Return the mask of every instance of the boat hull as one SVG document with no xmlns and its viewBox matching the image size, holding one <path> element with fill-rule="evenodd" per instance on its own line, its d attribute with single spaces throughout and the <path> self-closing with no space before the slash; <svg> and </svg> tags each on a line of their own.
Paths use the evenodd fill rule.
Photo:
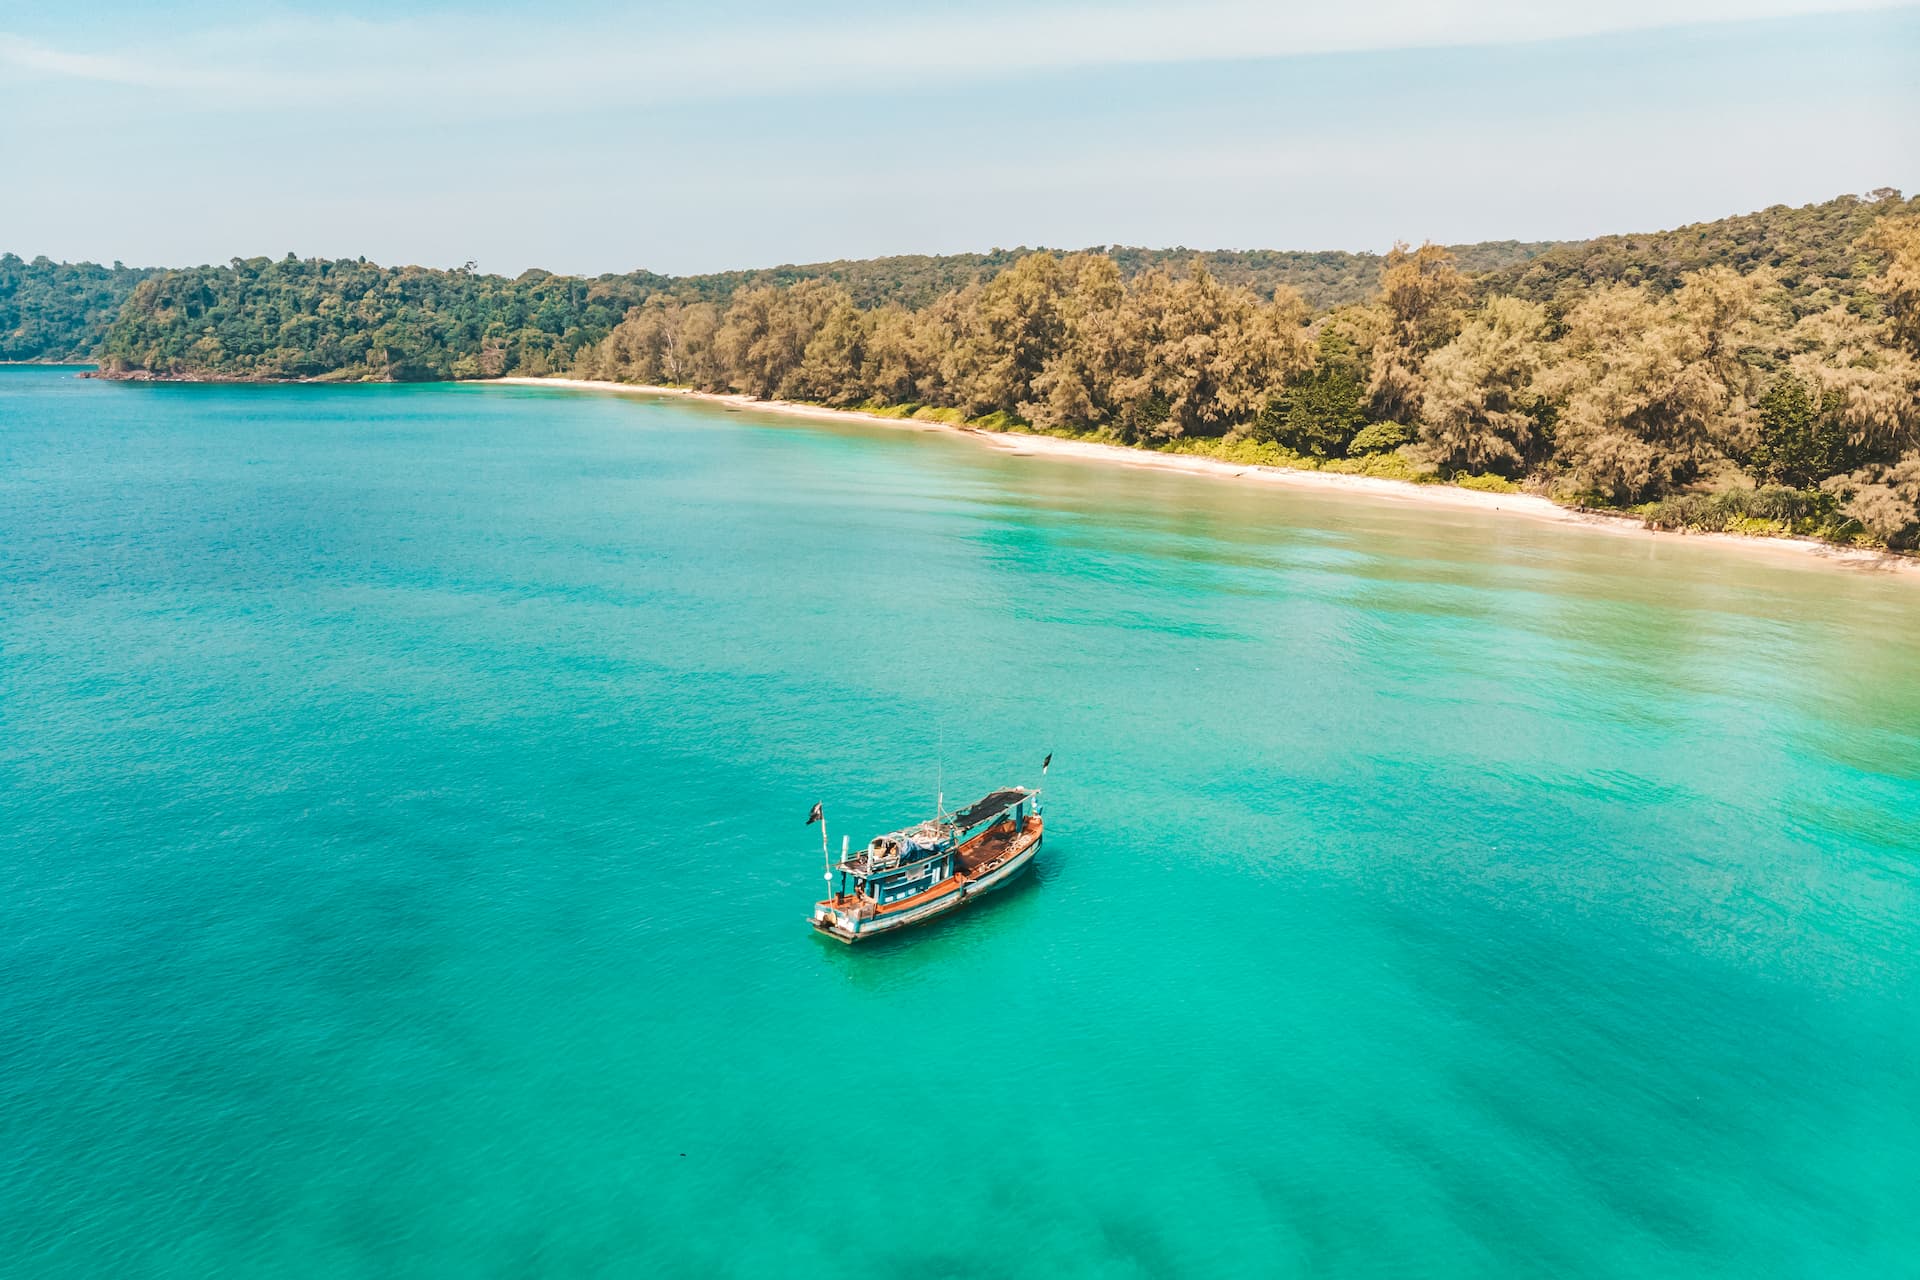
<svg viewBox="0 0 1920 1280">
<path fill-rule="evenodd" d="M 847 919 L 846 913 L 829 910 L 827 902 L 819 905 L 811 922 L 817 931 L 836 940 L 850 944 L 918 925 L 957 909 L 980 897 L 1015 881 L 1030 867 L 1042 844 L 1043 832 L 1036 831 L 1028 842 L 997 865 L 974 877 L 957 876 L 951 889 L 927 895 L 923 900 L 906 903 L 899 909 L 877 912 L 862 918 Z"/>
</svg>

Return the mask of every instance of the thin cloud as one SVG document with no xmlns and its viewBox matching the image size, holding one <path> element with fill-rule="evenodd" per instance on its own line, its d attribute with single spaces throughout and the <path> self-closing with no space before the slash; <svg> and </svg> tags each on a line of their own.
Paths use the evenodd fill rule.
<svg viewBox="0 0 1920 1280">
<path fill-rule="evenodd" d="M 265 91 L 273 81 L 269 72 L 237 73 L 176 62 L 108 53 L 70 52 L 0 31 L 0 65 L 54 79 L 76 80 L 129 88 L 191 92 L 243 93 Z"/>
<path fill-rule="evenodd" d="M 946 77 L 973 79 L 1058 69 L 1205 62 L 1384 50 L 1526 43 L 1669 27 L 1905 7 L 1893 0 L 1623 0 L 1609 5 L 1542 0 L 1366 0 L 1341 6 L 1215 0 L 1177 7 L 1035 9 L 970 18 L 909 18 L 853 24 L 729 23 L 726 30 L 672 30 L 633 20 L 614 27 L 564 22 L 302 19 L 206 31 L 189 38 L 144 38 L 137 52 L 65 49 L 0 31 L 0 64 L 32 75 L 266 105 L 341 100 L 344 94 L 381 106 L 526 109 L 557 93 L 591 92 L 601 101 L 650 102 L 760 96 L 814 90 L 891 89 Z"/>
</svg>

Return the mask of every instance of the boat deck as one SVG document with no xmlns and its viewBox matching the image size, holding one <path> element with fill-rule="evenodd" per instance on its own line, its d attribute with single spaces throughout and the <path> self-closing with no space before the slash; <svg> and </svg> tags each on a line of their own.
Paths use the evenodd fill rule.
<svg viewBox="0 0 1920 1280">
<path fill-rule="evenodd" d="M 851 942 L 939 915 L 1017 875 L 1043 836 L 1043 821 L 1036 812 L 1017 823 L 1012 811 L 952 850 L 953 874 L 913 895 L 880 905 L 862 894 L 840 891 L 817 903 L 812 923 L 815 929 L 842 941 Z M 1014 801 L 1034 793 L 1008 790 L 988 798 L 997 801 L 1010 796 Z M 842 872 L 855 870 L 850 863 L 842 863 Z"/>
<path fill-rule="evenodd" d="M 955 850 L 956 862 L 963 874 L 971 878 L 990 870 L 1024 845 L 1027 837 L 1037 834 L 1042 826 L 1039 816 L 1028 816 L 1024 827 L 1017 828 L 1012 820 L 996 824 Z"/>
<path fill-rule="evenodd" d="M 854 902 L 865 906 L 864 917 L 870 919 L 907 912 L 953 893 L 957 885 L 983 876 L 1026 848 L 1041 834 L 1042 820 L 1033 815 L 1021 829 L 1010 821 L 996 825 L 954 850 L 959 872 L 911 897 L 900 899 L 877 908 L 851 895 L 839 896 L 826 900 L 829 905 L 840 907 Z"/>
</svg>

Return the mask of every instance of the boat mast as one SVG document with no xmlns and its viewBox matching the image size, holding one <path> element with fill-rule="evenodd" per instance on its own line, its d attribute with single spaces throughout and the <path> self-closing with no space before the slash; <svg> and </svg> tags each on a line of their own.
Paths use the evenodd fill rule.
<svg viewBox="0 0 1920 1280">
<path fill-rule="evenodd" d="M 833 896 L 831 890 L 833 875 L 828 840 L 828 834 L 823 803 L 817 801 L 811 809 L 805 824 L 810 825 L 816 822 L 820 823 L 821 829 L 823 860 L 823 875 L 829 887 L 829 897 Z"/>
</svg>

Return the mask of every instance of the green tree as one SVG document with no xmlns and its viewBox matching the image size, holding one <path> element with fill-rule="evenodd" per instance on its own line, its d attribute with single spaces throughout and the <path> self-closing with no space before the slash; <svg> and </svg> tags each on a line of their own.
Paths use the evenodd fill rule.
<svg viewBox="0 0 1920 1280">
<path fill-rule="evenodd" d="M 1488 299 L 1455 339 L 1428 356 L 1421 369 L 1425 386 L 1420 423 L 1420 440 L 1443 468 L 1517 474 L 1534 458 L 1545 404 L 1533 386 L 1545 360 L 1546 311 L 1541 306 L 1519 299 L 1498 296 Z"/>
<path fill-rule="evenodd" d="M 1891 464 L 1874 464 L 1845 476 L 1829 479 L 1822 487 L 1842 500 L 1844 513 L 1859 521 L 1868 531 L 1894 549 L 1910 549 L 1920 545 L 1920 449 Z"/>
<path fill-rule="evenodd" d="M 1246 290 L 1221 284 L 1196 260 L 1183 276 L 1155 268 L 1123 284 L 1112 262 L 1080 254 L 1063 263 L 1069 283 L 1055 307 L 1062 333 L 1033 385 L 1034 395 L 1016 408 L 1038 425 L 1106 429 L 1129 441 L 1163 441 L 1187 435 L 1223 435 L 1250 423 L 1278 386 L 1306 363 L 1305 306 L 1292 291 L 1282 290 L 1268 303 Z"/>
<path fill-rule="evenodd" d="M 1387 256 L 1381 279 L 1381 302 L 1387 322 L 1372 353 L 1370 393 L 1373 414 L 1377 419 L 1411 423 L 1418 420 L 1426 383 L 1421 369 L 1427 357 L 1457 332 L 1468 289 L 1448 250 L 1429 242 L 1411 252 L 1405 243 L 1397 243 Z"/>
<path fill-rule="evenodd" d="M 889 305 L 868 313 L 861 377 L 873 398 L 890 405 L 922 401 L 934 393 L 938 375 L 939 357 L 923 317 L 898 305 Z"/>
<path fill-rule="evenodd" d="M 943 314 L 945 336 L 941 375 L 946 398 L 972 417 L 996 411 L 1014 413 L 1035 397 L 1035 383 L 1065 337 L 1065 320 L 1060 307 L 1071 280 L 1059 257 L 1046 252 L 1026 256 L 982 285 L 971 286 L 952 297 Z"/>
<path fill-rule="evenodd" d="M 782 396 L 840 406 L 859 404 L 870 397 L 863 373 L 869 323 L 839 286 L 829 287 L 832 296 L 826 303 L 825 313 L 803 351 L 800 364 L 782 386 Z"/>
<path fill-rule="evenodd" d="M 726 376 L 739 391 L 761 398 L 794 394 L 802 386 L 798 380 L 809 347 L 829 319 L 846 302 L 845 292 L 835 285 L 811 279 L 786 290 L 768 287 L 751 290 L 737 297 L 728 308 L 715 340 L 716 356 Z"/>
<path fill-rule="evenodd" d="M 1366 422 L 1367 391 L 1358 354 L 1350 340 L 1331 326 L 1322 327 L 1311 366 L 1295 374 L 1263 410 L 1252 432 L 1256 437 L 1274 441 L 1300 454 L 1324 458 L 1341 456 Z"/>
<path fill-rule="evenodd" d="M 1122 331 L 1121 316 L 1126 293 L 1119 267 L 1110 257 L 1080 254 L 1067 262 L 1073 278 L 1059 306 L 1064 331 L 1057 349 L 1050 355 L 1033 384 L 1033 397 L 1020 405 L 1021 414 L 1042 427 L 1095 428 L 1112 426 L 1116 414 L 1115 380 L 1138 371 L 1139 355 Z"/>
<path fill-rule="evenodd" d="M 1881 218 L 1862 239 L 1863 246 L 1886 256 L 1886 264 L 1869 282 L 1869 289 L 1880 298 L 1895 344 L 1920 357 L 1920 214 Z"/>
<path fill-rule="evenodd" d="M 1793 327 L 1783 344 L 1791 371 L 1816 391 L 1823 411 L 1836 419 L 1846 432 L 1849 445 L 1862 451 L 1867 459 L 1889 460 L 1909 448 L 1920 447 L 1920 356 L 1895 339 L 1893 326 L 1884 320 L 1869 320 L 1842 306 L 1806 317 Z"/>
<path fill-rule="evenodd" d="M 1543 372 L 1536 386 L 1560 405 L 1556 428 L 1559 462 L 1578 489 L 1613 502 L 1636 502 L 1658 497 L 1699 476 L 1714 460 L 1751 451 L 1753 418 L 1749 395 L 1755 372 L 1745 357 L 1749 347 L 1763 338 L 1766 293 L 1772 282 L 1765 272 L 1743 277 L 1721 267 L 1689 275 L 1678 294 L 1662 299 L 1643 286 L 1610 285 L 1594 290 L 1569 312 L 1555 361 Z"/>
<path fill-rule="evenodd" d="M 1812 488 L 1829 476 L 1853 469 L 1864 461 L 1852 445 L 1840 412 L 1842 398 L 1838 392 L 1822 394 L 1805 380 L 1790 373 L 1776 378 L 1758 404 L 1759 442 L 1750 459 L 1750 469 L 1762 480 L 1799 489 Z"/>
<path fill-rule="evenodd" d="M 1268 305 L 1246 290 L 1223 286 L 1196 260 L 1183 277 L 1152 270 L 1129 284 L 1118 314 L 1118 348 L 1131 353 L 1128 369 L 1111 384 L 1118 424 L 1128 439 L 1159 441 L 1192 435 L 1224 435 L 1251 422 L 1280 386 L 1308 364 L 1304 306 L 1291 291 L 1281 291 Z"/>
</svg>

